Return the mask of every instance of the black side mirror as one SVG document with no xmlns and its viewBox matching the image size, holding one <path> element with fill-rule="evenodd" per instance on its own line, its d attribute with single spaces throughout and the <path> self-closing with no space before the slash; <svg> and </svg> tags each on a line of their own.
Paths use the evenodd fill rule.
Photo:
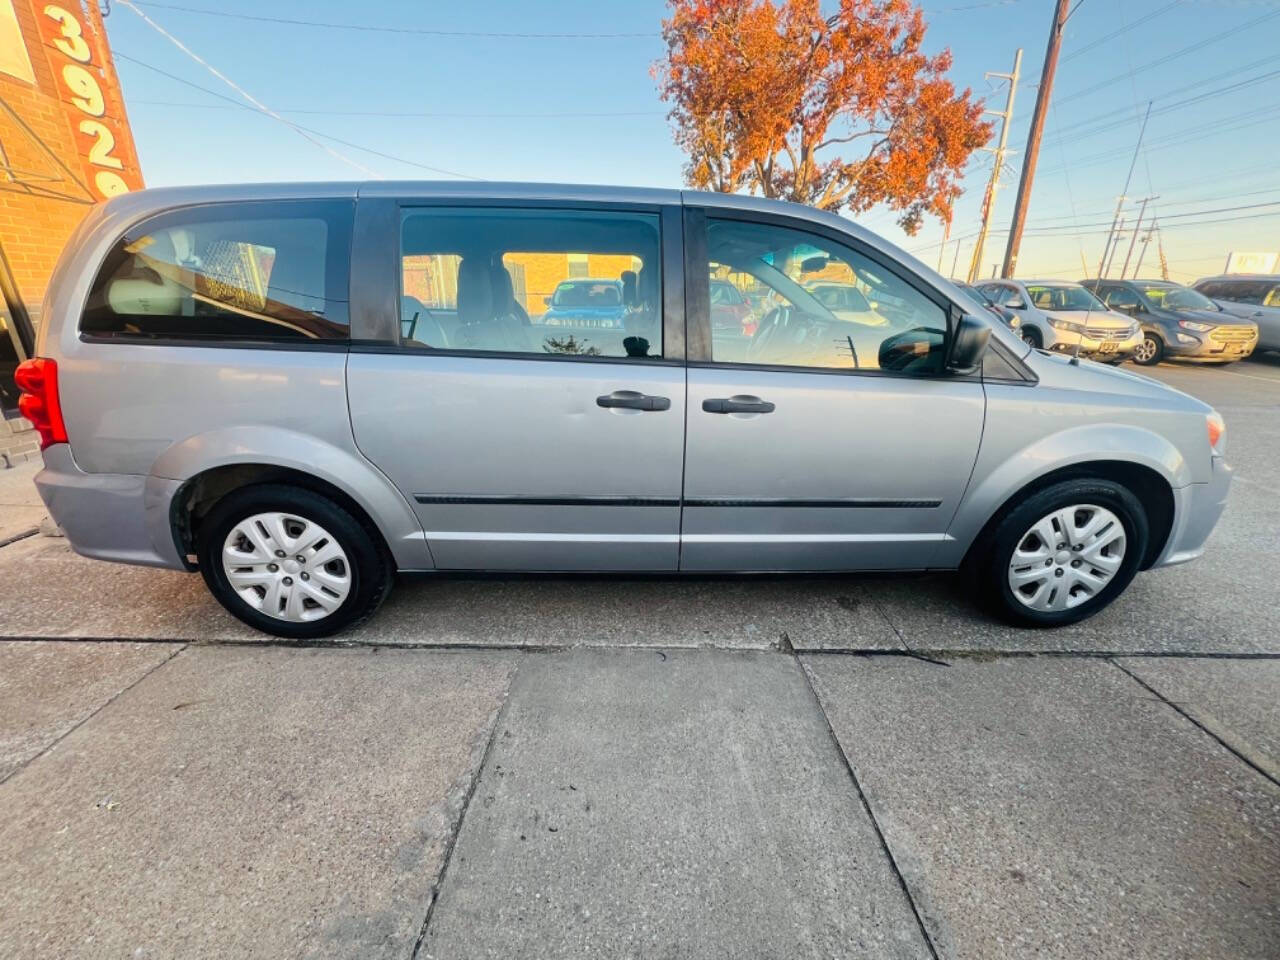
<svg viewBox="0 0 1280 960">
<path fill-rule="evenodd" d="M 961 316 L 956 328 L 947 368 L 951 373 L 962 376 L 973 375 L 980 370 L 991 332 L 989 325 L 980 319 L 966 314 Z"/>
</svg>

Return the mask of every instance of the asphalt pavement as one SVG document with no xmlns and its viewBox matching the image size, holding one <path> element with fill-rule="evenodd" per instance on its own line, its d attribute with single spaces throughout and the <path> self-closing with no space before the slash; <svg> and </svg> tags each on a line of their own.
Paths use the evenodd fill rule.
<svg viewBox="0 0 1280 960">
<path fill-rule="evenodd" d="M 1017 631 L 986 619 L 950 577 L 406 579 L 372 623 L 328 648 L 292 648 L 251 633 L 219 610 L 194 576 L 83 561 L 58 538 L 33 533 L 40 515 L 16 470 L 0 476 L 0 512 L 17 527 L 0 553 L 0 884 L 0 957 L 50 957 L 998 957 L 1276 958 L 1280 947 L 1280 472 L 1280 359 L 1258 358 L 1223 369 L 1159 366 L 1155 376 L 1211 402 L 1224 414 L 1237 481 L 1227 513 L 1200 562 L 1141 575 L 1125 597 L 1089 623 L 1061 631 Z"/>
</svg>

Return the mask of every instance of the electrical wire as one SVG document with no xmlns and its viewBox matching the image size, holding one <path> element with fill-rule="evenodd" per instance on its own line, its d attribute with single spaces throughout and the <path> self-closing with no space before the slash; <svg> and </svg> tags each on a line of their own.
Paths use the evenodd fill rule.
<svg viewBox="0 0 1280 960">
<path fill-rule="evenodd" d="M 606 39 L 659 38 L 662 34 L 653 32 L 592 33 L 558 33 L 459 31 L 417 27 L 333 22 L 248 14 L 207 8 L 157 2 L 150 0 L 135 0 L 141 6 L 246 21 L 316 28 L 399 34 L 422 35 L 457 38 L 510 39 Z M 120 0 L 125 6 L 133 6 L 129 0 Z"/>
<path fill-rule="evenodd" d="M 464 179 L 479 180 L 483 178 L 430 165 L 373 149 L 363 145 L 342 139 L 302 125 L 286 121 L 287 125 L 305 132 L 311 136 L 329 140 L 379 157 L 440 174 Z M 238 108 L 257 113 L 262 113 L 251 106 L 157 67 L 147 62 L 117 50 L 112 52 L 116 59 L 131 63 L 156 73 L 176 82 L 224 101 Z"/>
<path fill-rule="evenodd" d="M 338 160 L 374 177 L 380 176 L 377 172 L 328 145 L 321 142 L 301 127 L 276 113 L 198 55 L 173 35 L 149 17 L 130 0 L 119 0 L 120 4 L 133 12 L 149 26 L 182 52 L 232 89 L 260 112 L 288 126 L 304 138 Z"/>
<path fill-rule="evenodd" d="M 278 108 L 276 112 L 283 114 L 310 115 L 342 117 L 422 118 L 483 119 L 517 119 L 626 118 L 646 116 L 666 116 L 664 111 L 555 112 L 499 113 L 393 111 L 357 111 L 292 108 Z M 243 106 L 236 101 L 229 105 L 191 102 L 179 102 L 130 98 L 130 104 L 196 109 L 228 109 Z"/>
</svg>

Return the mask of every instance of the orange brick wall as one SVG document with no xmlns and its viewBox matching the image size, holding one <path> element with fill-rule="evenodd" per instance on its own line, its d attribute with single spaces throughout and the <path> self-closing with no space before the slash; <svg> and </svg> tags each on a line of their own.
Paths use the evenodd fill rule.
<svg viewBox="0 0 1280 960">
<path fill-rule="evenodd" d="M 97 200 L 84 180 L 83 165 L 66 108 L 59 98 L 59 80 L 50 65 L 59 63 L 55 52 L 44 48 L 37 17 L 44 4 L 39 0 L 12 0 L 35 77 L 34 86 L 0 71 L 0 97 L 17 116 L 0 106 L 0 144 L 15 175 L 12 181 L 0 167 L 0 238 L 25 304 L 34 321 L 39 322 L 39 307 L 53 267 L 70 233 Z M 65 7 L 75 6 L 75 0 L 62 0 Z M 118 87 L 107 95 L 119 97 Z"/>
</svg>

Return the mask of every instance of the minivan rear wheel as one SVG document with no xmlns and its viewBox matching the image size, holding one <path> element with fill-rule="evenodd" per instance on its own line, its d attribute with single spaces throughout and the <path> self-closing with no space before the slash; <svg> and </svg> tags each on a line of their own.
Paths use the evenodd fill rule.
<svg viewBox="0 0 1280 960">
<path fill-rule="evenodd" d="M 1112 602 L 1132 582 L 1148 546 L 1149 528 L 1145 512 L 1134 494 L 1120 483 L 1103 479 L 1071 479 L 1039 491 L 1007 513 L 992 532 L 979 569 L 980 586 L 994 612 L 1015 625 L 1040 627 L 1061 626 L 1088 618 Z"/>
<path fill-rule="evenodd" d="M 200 568 L 209 589 L 229 612 L 252 627 L 278 636 L 300 639 L 328 636 L 358 624 L 373 614 L 389 592 L 394 573 L 374 535 L 344 508 L 314 491 L 282 485 L 257 485 L 232 492 L 218 502 L 201 525 L 197 545 Z"/>
</svg>

